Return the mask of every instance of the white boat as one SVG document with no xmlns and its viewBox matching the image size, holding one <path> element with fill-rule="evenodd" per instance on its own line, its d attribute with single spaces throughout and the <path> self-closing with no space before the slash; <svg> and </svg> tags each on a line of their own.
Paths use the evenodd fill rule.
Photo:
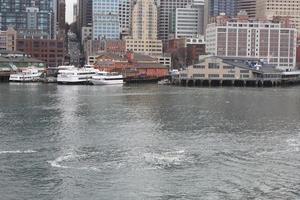
<svg viewBox="0 0 300 200">
<path fill-rule="evenodd" d="M 97 85 L 120 85 L 124 83 L 123 78 L 124 80 L 123 75 L 120 74 L 115 72 L 110 73 L 105 71 L 100 71 L 95 75 L 93 76 L 91 80 L 90 80 L 92 84 Z"/>
<path fill-rule="evenodd" d="M 14 82 L 32 82 L 39 81 L 42 74 L 43 74 L 43 70 L 38 69 L 38 68 L 31 67 L 29 68 L 24 69 L 20 72 L 15 74 L 11 74 L 9 80 L 9 81 Z"/>
<path fill-rule="evenodd" d="M 89 83 L 89 82 L 93 75 L 94 75 L 100 70 L 95 69 L 90 67 L 76 68 L 73 66 L 61 66 L 59 72 L 58 70 L 57 82 L 61 84 L 85 84 Z"/>
<path fill-rule="evenodd" d="M 171 83 L 169 79 L 165 79 L 158 81 L 158 85 L 170 85 Z"/>
</svg>

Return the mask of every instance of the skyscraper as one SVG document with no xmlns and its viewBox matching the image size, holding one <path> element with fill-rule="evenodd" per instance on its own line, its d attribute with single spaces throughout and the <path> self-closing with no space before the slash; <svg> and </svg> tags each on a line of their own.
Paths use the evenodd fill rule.
<svg viewBox="0 0 300 200">
<path fill-rule="evenodd" d="M 137 0 L 137 2 L 134 6 L 132 14 L 132 35 L 133 39 L 157 39 L 157 7 L 154 2 L 154 0 Z"/>
<path fill-rule="evenodd" d="M 192 4 L 194 5 L 189 5 L 185 8 L 177 8 L 175 12 L 175 14 L 172 18 L 172 24 L 175 23 L 174 28 L 175 38 L 183 38 L 183 37 L 187 38 L 196 37 L 196 36 L 201 34 L 202 36 L 204 33 L 204 5 L 198 4 Z"/>
<path fill-rule="evenodd" d="M 237 5 L 237 1 L 239 0 L 207 0 L 205 1 L 205 5 L 204 24 L 204 28 L 208 24 L 211 17 L 214 17 L 220 15 L 220 13 L 225 13 L 226 16 L 234 17 L 237 13 L 237 9 L 236 11 Z"/>
<path fill-rule="evenodd" d="M 131 24 L 132 24 L 131 20 L 132 16 L 133 0 L 120 0 L 119 13 L 119 17 L 120 23 L 121 33 L 123 36 L 127 36 L 131 34 Z"/>
<path fill-rule="evenodd" d="M 249 17 L 251 18 L 255 18 L 256 16 L 256 0 L 238 0 L 237 3 L 237 12 L 241 11 L 242 10 L 246 11 Z"/>
<path fill-rule="evenodd" d="M 50 38 L 54 38 L 56 35 L 56 21 L 57 7 L 56 0 L 42 0 L 44 1 L 36 0 L 30 0 L 32 1 L 24 0 L 0 0 L 0 29 L 5 30 L 9 27 L 13 27 L 20 33 L 27 35 L 32 33 L 49 37 Z"/>
<path fill-rule="evenodd" d="M 120 29 L 119 14 L 119 10 L 120 0 L 93 0 L 93 32 L 92 37 L 94 40 L 106 38 L 104 39 L 116 39 L 120 38 Z"/>
<path fill-rule="evenodd" d="M 126 39 L 126 50 L 149 55 L 157 56 L 162 54 L 162 41 L 157 39 L 157 6 L 154 0 L 137 0 L 133 8 L 132 17 L 132 37 Z"/>
<path fill-rule="evenodd" d="M 193 3 L 193 0 L 157 0 L 157 3 L 159 7 L 159 18 L 158 23 L 159 21 L 158 28 L 158 38 L 165 41 L 168 39 L 171 27 L 170 25 L 171 21 L 171 17 L 176 8 L 184 8 L 189 4 Z M 195 0 L 198 1 L 200 0 Z"/>
</svg>

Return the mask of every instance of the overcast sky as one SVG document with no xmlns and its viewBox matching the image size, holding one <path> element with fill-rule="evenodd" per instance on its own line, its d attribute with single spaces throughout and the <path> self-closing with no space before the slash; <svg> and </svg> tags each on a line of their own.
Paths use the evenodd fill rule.
<svg viewBox="0 0 300 200">
<path fill-rule="evenodd" d="M 73 21 L 73 4 L 74 4 L 78 1 L 76 0 L 68 0 L 64 1 L 66 2 L 66 20 L 68 23 L 72 23 Z"/>
</svg>

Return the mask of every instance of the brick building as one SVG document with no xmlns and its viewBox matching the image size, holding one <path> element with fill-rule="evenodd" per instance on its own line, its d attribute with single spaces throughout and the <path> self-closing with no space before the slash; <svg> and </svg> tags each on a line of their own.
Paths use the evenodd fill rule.
<svg viewBox="0 0 300 200">
<path fill-rule="evenodd" d="M 64 41 L 60 40 L 41 39 L 31 38 L 18 38 L 17 41 L 17 50 L 20 51 L 24 52 L 34 58 L 39 59 L 45 61 L 46 65 L 49 67 L 55 67 L 64 63 L 64 59 L 66 54 L 65 50 Z"/>
<path fill-rule="evenodd" d="M 145 55 L 134 53 L 129 52 L 125 54 L 103 53 L 96 57 L 96 61 L 94 64 L 97 69 L 108 71 L 117 71 L 123 73 L 126 77 L 145 78 L 156 78 L 163 77 L 168 75 L 168 67 L 165 66 L 159 63 L 156 58 Z"/>
</svg>

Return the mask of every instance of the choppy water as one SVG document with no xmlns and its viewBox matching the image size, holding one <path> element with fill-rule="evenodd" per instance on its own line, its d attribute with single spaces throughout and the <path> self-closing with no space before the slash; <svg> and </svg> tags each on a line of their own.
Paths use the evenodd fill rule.
<svg viewBox="0 0 300 200">
<path fill-rule="evenodd" d="M 38 200 L 55 200 L 142 199 L 166 200 L 171 199 L 294 199 L 300 200 L 300 88 L 268 88 L 264 89 L 250 88 L 183 88 L 151 85 L 115 87 L 69 86 L 29 84 L 0 84 L 0 199 L 7 200 L 23 199 Z"/>
</svg>

